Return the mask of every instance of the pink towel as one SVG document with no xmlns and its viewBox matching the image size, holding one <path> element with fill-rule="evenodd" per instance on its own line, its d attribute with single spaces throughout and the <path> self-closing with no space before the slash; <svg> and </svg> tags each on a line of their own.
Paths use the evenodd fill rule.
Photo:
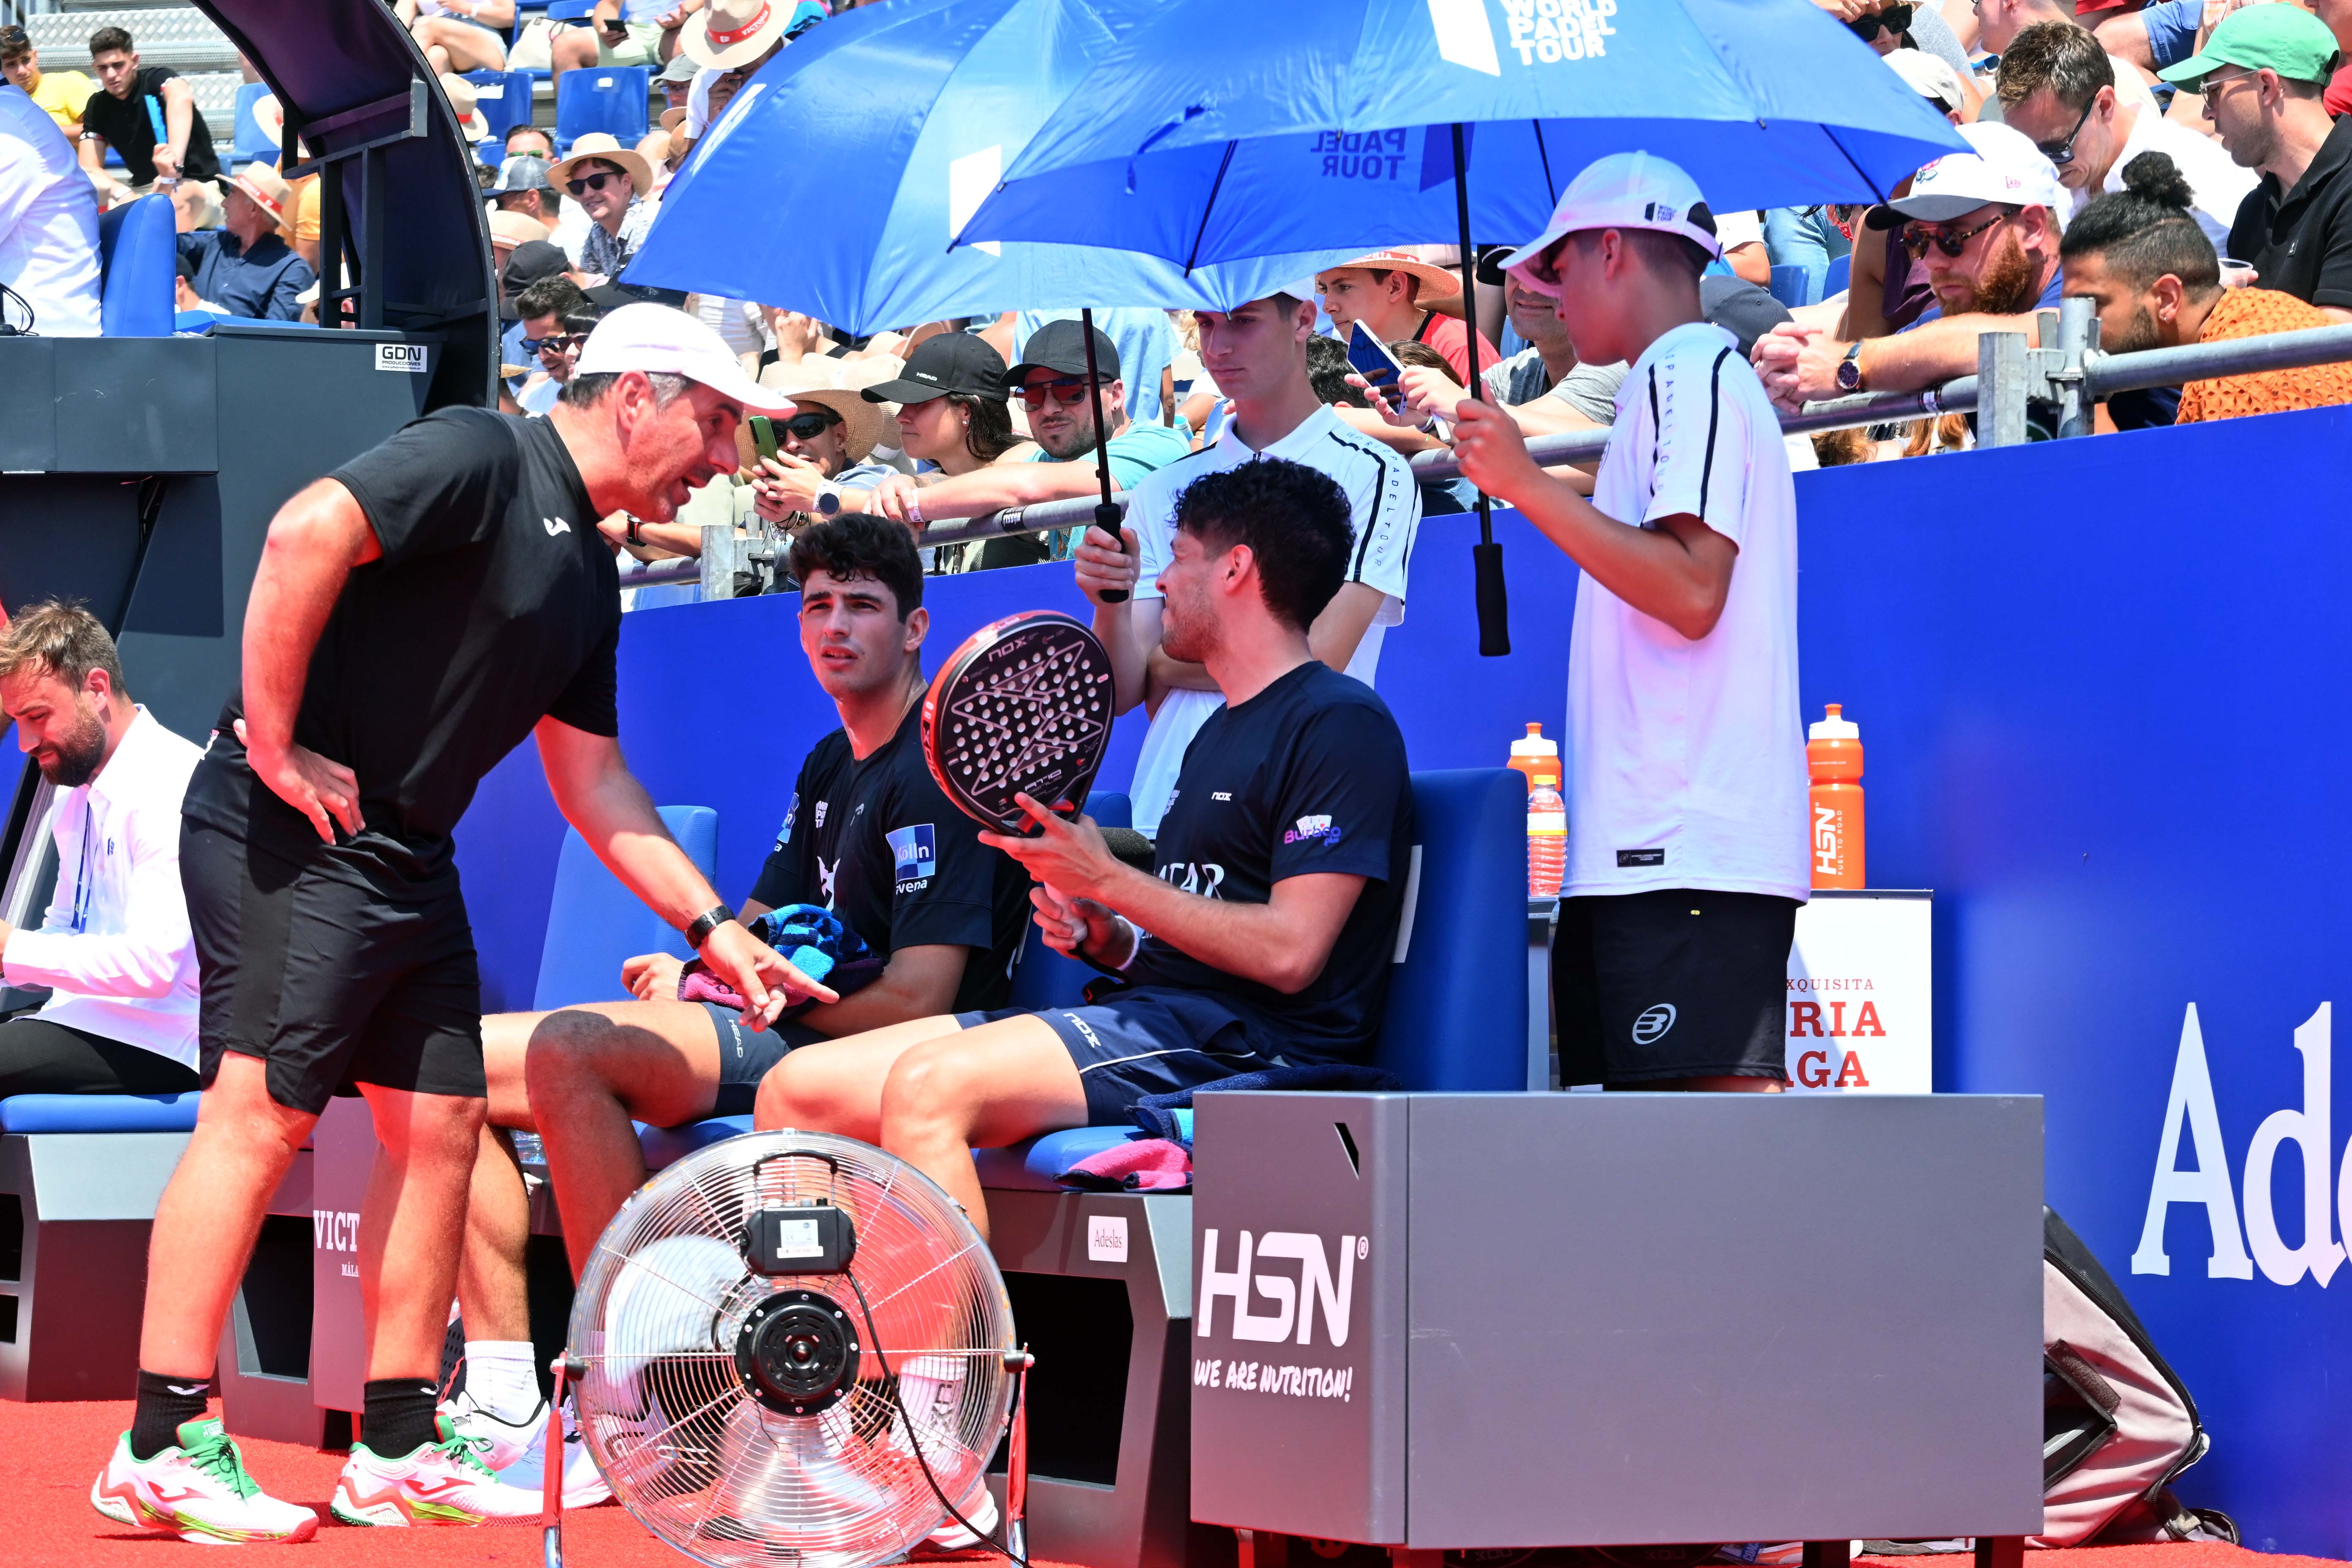
<svg viewBox="0 0 2352 1568">
<path fill-rule="evenodd" d="M 1191 1187 L 1192 1168 L 1190 1152 L 1177 1142 L 1158 1139 L 1131 1140 L 1080 1161 L 1059 1177 L 1059 1181 L 1097 1190 L 1119 1191 L 1181 1191 Z"/>
</svg>

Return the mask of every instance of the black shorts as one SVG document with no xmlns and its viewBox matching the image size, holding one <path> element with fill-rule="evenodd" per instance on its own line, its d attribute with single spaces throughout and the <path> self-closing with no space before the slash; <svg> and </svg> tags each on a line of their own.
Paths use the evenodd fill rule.
<svg viewBox="0 0 2352 1568">
<path fill-rule="evenodd" d="M 325 846 L 297 862 L 210 826 L 183 819 L 180 869 L 200 967 L 200 1078 L 210 1087 L 226 1051 L 263 1059 L 269 1095 L 278 1104 L 317 1115 L 333 1095 L 355 1093 L 360 1083 L 440 1096 L 484 1097 L 478 973 L 470 926 L 454 868 L 420 879 L 364 849 Z"/>
<path fill-rule="evenodd" d="M 717 1003 L 700 1003 L 711 1020 L 719 1045 L 719 1073 L 711 1116 L 747 1115 L 754 1110 L 758 1088 L 764 1076 L 793 1048 L 828 1037 L 802 1023 L 785 1019 L 757 1032 L 744 1026 L 740 1011 Z"/>
<path fill-rule="evenodd" d="M 1041 1010 L 1011 1009 L 958 1014 L 957 1020 L 964 1028 L 1018 1016 L 1037 1016 L 1055 1032 L 1078 1068 L 1092 1126 L 1126 1125 L 1130 1109 L 1142 1097 L 1181 1090 L 1239 1073 L 1261 1071 L 1285 1064 L 1277 1043 L 1260 1026 L 1209 995 L 1170 988 L 1144 987 L 1115 992 L 1097 1005 Z"/>
<path fill-rule="evenodd" d="M 24 1094 L 160 1095 L 191 1091 L 199 1088 L 196 1073 L 177 1060 L 151 1050 L 31 1014 L 0 1023 L 0 1099 Z"/>
<path fill-rule="evenodd" d="M 1671 889 L 1565 899 L 1560 904 L 1551 970 L 1562 1083 L 1625 1086 L 1694 1077 L 1783 1077 L 1786 982 L 1797 900 L 1757 893 Z"/>
</svg>

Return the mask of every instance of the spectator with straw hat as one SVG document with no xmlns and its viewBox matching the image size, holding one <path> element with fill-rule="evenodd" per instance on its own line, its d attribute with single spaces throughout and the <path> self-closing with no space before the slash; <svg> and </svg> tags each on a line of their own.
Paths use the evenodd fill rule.
<svg viewBox="0 0 2352 1568">
<path fill-rule="evenodd" d="M 467 142 L 478 144 L 490 139 L 492 132 L 488 121 L 478 108 L 478 92 L 474 83 L 463 76 L 445 71 L 438 79 L 438 84 L 459 124 L 463 136 Z"/>
<path fill-rule="evenodd" d="M 495 269 L 502 283 L 513 253 L 520 245 L 547 239 L 549 232 L 545 226 L 519 213 L 501 210 L 488 215 Z"/>
<path fill-rule="evenodd" d="M 593 132 L 576 139 L 568 156 L 549 169 L 549 183 L 572 198 L 588 220 L 575 248 L 567 246 L 567 253 L 580 269 L 607 281 L 617 277 L 635 254 L 656 211 L 645 198 L 654 186 L 651 169 L 646 159 L 608 133 Z"/>
<path fill-rule="evenodd" d="M 199 297 L 218 302 L 237 316 L 293 321 L 300 317 L 302 291 L 317 280 L 312 268 L 279 235 L 289 214 L 289 187 L 275 170 L 256 162 L 223 184 L 223 228 L 179 234 L 178 248 L 194 266 L 194 286 Z"/>
<path fill-rule="evenodd" d="M 1381 342 L 1424 342 L 1445 359 L 1458 382 L 1466 383 L 1469 375 L 1469 327 L 1463 320 L 1429 308 L 1432 303 L 1459 297 L 1460 279 L 1447 269 L 1401 250 L 1381 250 L 1318 273 L 1316 281 L 1326 310 L 1344 339 L 1359 321 Z M 1478 363 L 1483 369 L 1499 362 L 1500 353 L 1481 335 L 1478 340 Z"/>
</svg>

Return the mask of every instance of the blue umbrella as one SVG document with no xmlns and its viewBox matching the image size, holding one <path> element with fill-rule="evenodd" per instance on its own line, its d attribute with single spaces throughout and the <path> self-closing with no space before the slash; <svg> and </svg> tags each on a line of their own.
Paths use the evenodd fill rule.
<svg viewBox="0 0 2352 1568">
<path fill-rule="evenodd" d="M 1681 163 L 1718 207 L 1874 199 L 1927 162 L 1968 144 L 1849 30 L 1804 0 L 1290 0 L 1273 14 L 1258 0 L 1176 0 L 1119 38 L 1061 101 L 958 239 L 1117 245 L 1197 267 L 1338 243 L 1360 252 L 1455 233 L 1461 247 L 1464 300 L 1472 300 L 1473 233 L 1516 239 L 1539 231 L 1569 180 L 1599 156 L 1642 148 Z M 1482 654 L 1509 651 L 1501 560 L 1483 492 L 1476 563 Z M 1483 397 L 1472 331 L 1470 392 Z"/>
<path fill-rule="evenodd" d="M 1165 7 L 1156 0 L 900 0 L 830 20 L 793 43 L 743 86 L 666 192 L 659 215 L 626 272 L 627 281 L 788 306 L 853 334 L 1005 310 L 1130 306 L 1218 310 L 1257 298 L 1344 257 L 1327 244 L 1192 270 L 1161 258 L 1086 247 L 995 243 L 949 248 L 954 237 L 1091 62 Z"/>
</svg>

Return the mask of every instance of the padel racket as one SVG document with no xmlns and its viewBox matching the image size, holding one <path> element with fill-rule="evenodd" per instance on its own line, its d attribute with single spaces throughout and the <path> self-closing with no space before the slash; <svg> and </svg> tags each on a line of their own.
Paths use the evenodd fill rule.
<svg viewBox="0 0 2352 1568">
<path fill-rule="evenodd" d="M 1032 834 L 1035 826 L 1013 798 L 1023 793 L 1050 806 L 1081 807 L 1104 756 L 1113 721 L 1114 678 L 1108 652 L 1087 626 L 1059 612 L 1038 611 L 1005 617 L 977 631 L 954 652 L 930 683 L 922 705 L 922 742 L 929 769 L 950 802 L 982 825 L 1013 837 Z"/>
</svg>

